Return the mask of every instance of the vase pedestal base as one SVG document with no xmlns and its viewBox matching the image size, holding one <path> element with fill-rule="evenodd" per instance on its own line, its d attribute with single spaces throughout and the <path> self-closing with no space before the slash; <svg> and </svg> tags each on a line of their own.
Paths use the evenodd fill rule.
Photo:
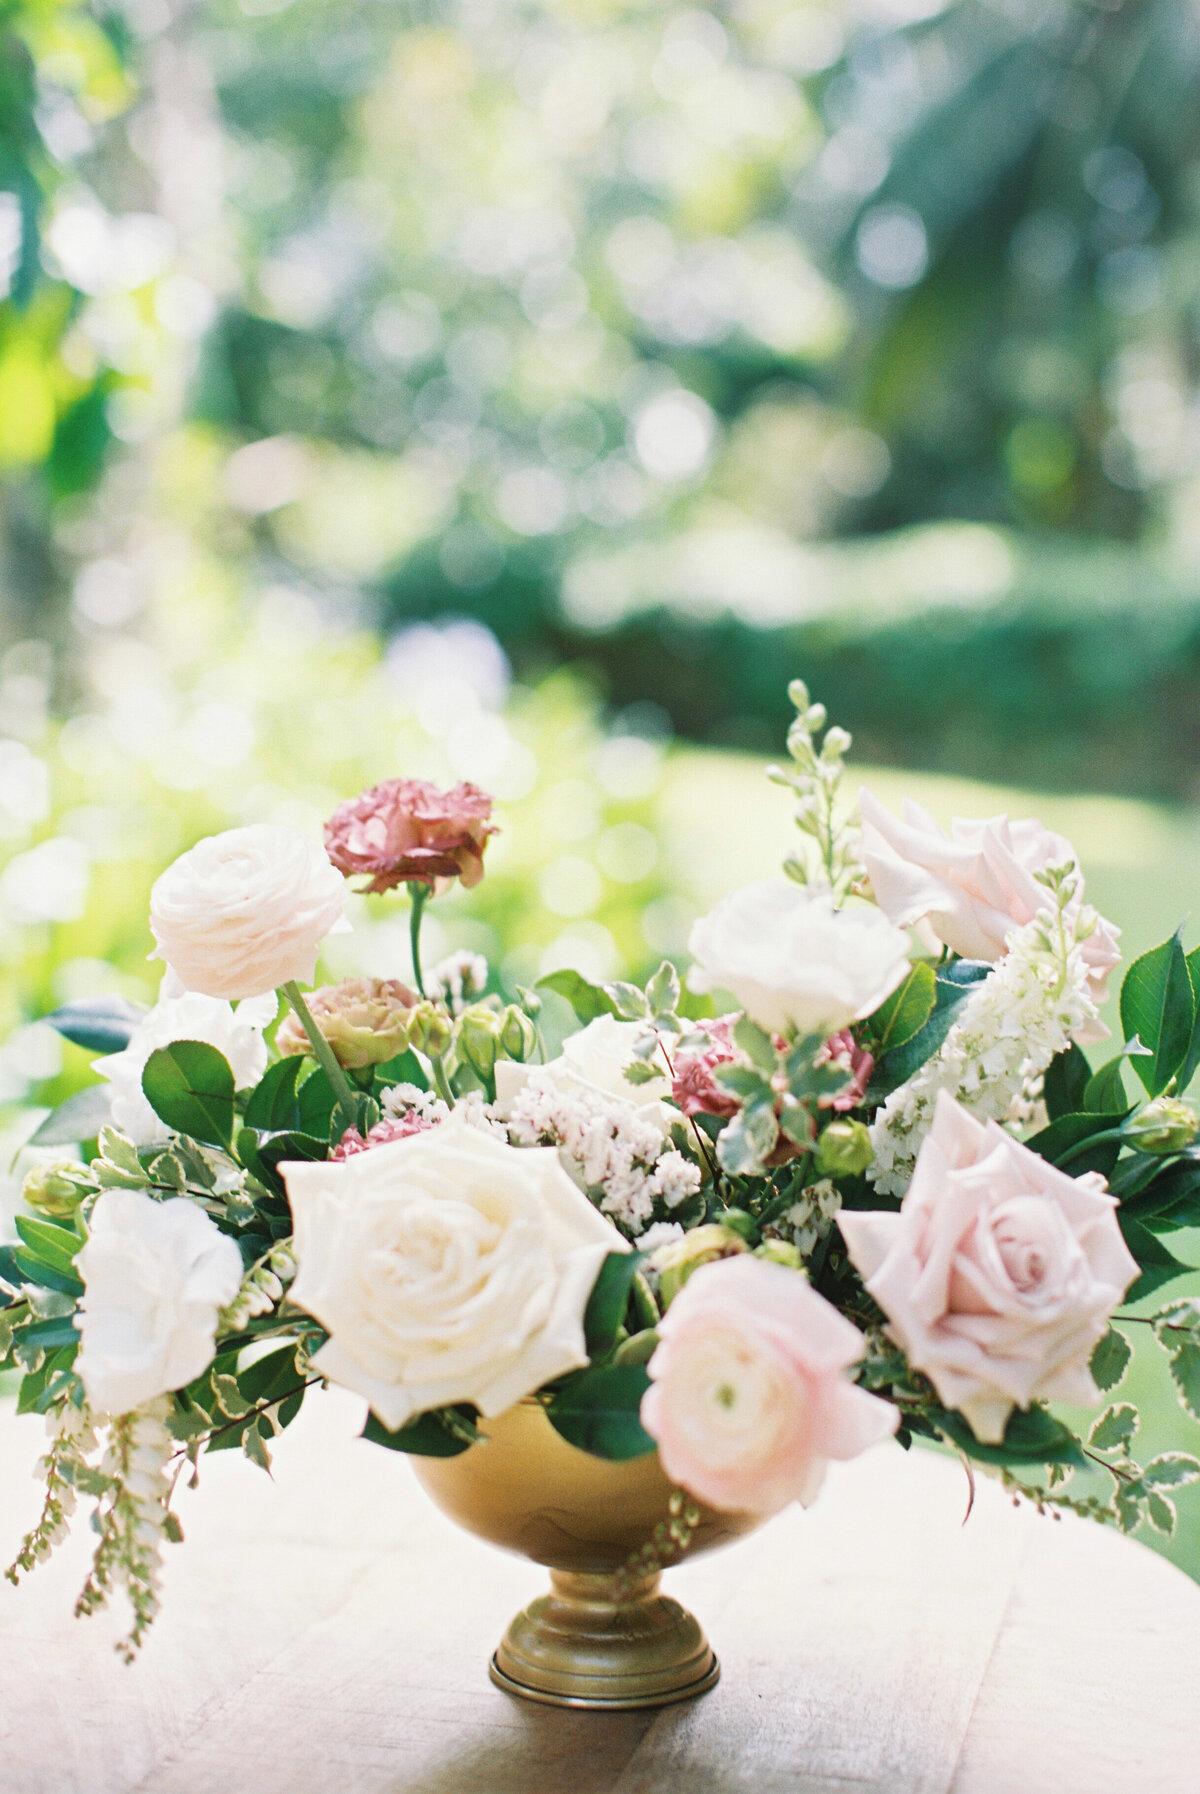
<svg viewBox="0 0 1200 1794">
<path fill-rule="evenodd" d="M 535 1600 L 512 1621 L 488 1668 L 492 1681 L 506 1692 L 542 1703 L 569 1707 L 615 1710 L 654 1707 L 689 1699 L 710 1689 L 719 1677 L 719 1666 L 698 1622 L 678 1602 L 659 1593 L 659 1576 L 648 1577 L 617 1597 L 612 1576 L 551 1571 L 552 1592 Z"/>
</svg>

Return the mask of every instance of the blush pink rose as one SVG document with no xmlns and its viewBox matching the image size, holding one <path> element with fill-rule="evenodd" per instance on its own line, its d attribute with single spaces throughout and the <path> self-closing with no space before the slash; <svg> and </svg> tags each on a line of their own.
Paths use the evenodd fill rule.
<svg viewBox="0 0 1200 1794">
<path fill-rule="evenodd" d="M 772 1514 L 795 1499 L 808 1506 L 817 1496 L 829 1459 L 849 1459 L 897 1429 L 897 1409 L 853 1384 L 844 1372 L 864 1354 L 864 1337 L 794 1270 L 745 1254 L 701 1267 L 690 1278 L 658 1327 L 661 1341 L 647 1367 L 652 1381 L 641 1403 L 641 1422 L 656 1442 L 666 1475 L 716 1510 Z"/>
<path fill-rule="evenodd" d="M 1077 860 L 1071 842 L 1032 819 L 1011 821 L 1003 815 L 987 820 L 953 820 L 948 835 L 924 808 L 910 799 L 903 802 L 903 820 L 895 819 L 865 787 L 859 795 L 862 824 L 862 853 L 876 900 L 886 916 L 900 928 L 924 921 L 937 939 L 961 956 L 991 962 L 1003 955 L 1009 935 L 1048 906 L 1048 893 L 1033 874 L 1050 866 Z M 1120 962 L 1119 929 L 1102 918 L 1081 948 L 1089 973 L 1090 995 L 1098 1007 L 1107 1000 L 1107 977 Z M 1109 1031 L 1099 1024 L 1079 1037 L 1085 1041 L 1104 1038 Z"/>
<path fill-rule="evenodd" d="M 1117 1204 L 1096 1173 L 1072 1179 L 1021 1144 L 994 1122 L 981 1123 L 942 1091 L 900 1212 L 842 1211 L 837 1219 L 852 1261 L 889 1320 L 889 1330 L 914 1368 L 927 1375 L 945 1406 L 962 1411 L 981 1442 L 999 1443 L 1012 1410 L 1042 1398 L 1093 1405 L 1100 1397 L 1088 1366 L 1090 1354 L 1139 1268 L 1125 1243 L 1116 1218 Z"/>
<path fill-rule="evenodd" d="M 384 782 L 339 806 L 325 826 L 326 851 L 334 866 L 346 876 L 368 875 L 367 892 L 384 892 L 404 883 L 417 883 L 441 892 L 457 877 L 470 889 L 483 879 L 483 856 L 489 837 L 497 831 L 489 821 L 493 799 L 473 784 L 461 782 L 447 792 L 421 779 L 397 779 Z"/>
</svg>

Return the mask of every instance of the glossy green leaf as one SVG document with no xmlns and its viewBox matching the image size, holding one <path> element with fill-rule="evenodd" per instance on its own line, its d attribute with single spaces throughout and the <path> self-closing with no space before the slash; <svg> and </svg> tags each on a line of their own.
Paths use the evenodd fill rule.
<svg viewBox="0 0 1200 1794">
<path fill-rule="evenodd" d="M 1014 1409 L 1007 1425 L 1003 1441 L 998 1444 L 986 1444 L 977 1440 L 969 1424 L 961 1414 L 940 1409 L 932 1414 L 935 1425 L 970 1457 L 986 1463 L 1017 1465 L 1060 1463 L 1081 1466 L 1087 1462 L 1078 1438 L 1044 1408 L 1036 1405 L 1028 1410 Z"/>
<path fill-rule="evenodd" d="M 230 1144 L 234 1119 L 235 1080 L 228 1062 L 215 1047 L 201 1041 L 178 1040 L 152 1052 L 142 1074 L 142 1089 L 156 1114 L 170 1129 L 204 1143 L 226 1147 Z"/>
<path fill-rule="evenodd" d="M 934 967 L 926 961 L 918 961 L 912 968 L 908 976 L 862 1026 L 869 1036 L 877 1057 L 902 1046 L 923 1028 L 933 1013 L 936 997 L 936 979 Z"/>
<path fill-rule="evenodd" d="M 112 1087 L 107 1083 L 97 1083 L 74 1093 L 48 1115 L 30 1137 L 29 1144 L 38 1146 L 71 1145 L 95 1139 L 102 1128 L 111 1122 Z"/>
<path fill-rule="evenodd" d="M 248 1098 L 243 1117 L 246 1126 L 265 1132 L 299 1129 L 300 1119 L 297 1084 L 305 1063 L 303 1055 L 291 1054 L 271 1065 Z"/>
<path fill-rule="evenodd" d="M 1151 1049 L 1149 1056 L 1134 1056 L 1130 1063 L 1151 1096 L 1158 1095 L 1182 1068 L 1189 1054 L 1196 1022 L 1196 1003 L 1187 961 L 1178 932 L 1166 941 L 1134 961 L 1127 971 L 1121 988 L 1120 1007 L 1122 1024 L 1127 1040 L 1136 1035 L 1143 1045 Z"/>
<path fill-rule="evenodd" d="M 602 988 L 592 983 L 576 970 L 566 968 L 549 974 L 537 980 L 535 989 L 551 991 L 564 999 L 574 1011 L 580 1022 L 585 1024 L 602 1015 L 616 1015 L 616 1005 L 612 997 Z"/>
<path fill-rule="evenodd" d="M 1187 1274 L 1196 1268 L 1177 1259 L 1167 1248 L 1160 1239 L 1137 1219 L 1118 1210 L 1118 1220 L 1127 1245 L 1141 1268 L 1141 1274 L 1127 1292 L 1125 1298 L 1126 1302 L 1136 1302 L 1177 1277 Z"/>
<path fill-rule="evenodd" d="M 390 1449 L 421 1456 L 442 1457 L 458 1456 L 470 1448 L 470 1441 L 454 1433 L 439 1416 L 438 1410 L 418 1416 L 401 1429 L 389 1431 L 373 1412 L 369 1413 L 361 1437 Z M 475 1410 L 463 1408 L 456 1410 L 465 1426 L 473 1423 Z"/>
<path fill-rule="evenodd" d="M 645 1256 L 639 1252 L 618 1252 L 609 1252 L 603 1262 L 587 1303 L 584 1314 L 584 1333 L 589 1356 L 601 1355 L 611 1348 L 625 1316 L 634 1277 Z"/>
<path fill-rule="evenodd" d="M 1044 1076 L 1043 1093 L 1049 1119 L 1053 1121 L 1065 1114 L 1085 1109 L 1084 1093 L 1092 1075 L 1091 1068 L 1086 1056 L 1078 1045 L 1073 1043 L 1053 1059 Z"/>
<path fill-rule="evenodd" d="M 566 1379 L 547 1405 L 547 1414 L 554 1427 L 568 1442 L 599 1457 L 612 1460 L 626 1460 L 655 1450 L 654 1440 L 644 1431 L 639 1418 L 640 1404 L 649 1382 L 644 1365 L 617 1364 L 596 1368 L 588 1368 Z"/>
<path fill-rule="evenodd" d="M 98 1054 L 118 1053 L 127 1045 L 132 1034 L 147 1013 L 146 1008 L 118 995 L 111 994 L 79 999 L 61 1006 L 42 1019 L 65 1038 L 88 1051 Z"/>
</svg>

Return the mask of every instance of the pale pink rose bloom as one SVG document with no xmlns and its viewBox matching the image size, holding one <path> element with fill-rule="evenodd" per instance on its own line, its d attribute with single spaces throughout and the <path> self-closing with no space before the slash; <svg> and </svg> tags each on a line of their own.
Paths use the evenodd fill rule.
<svg viewBox="0 0 1200 1794">
<path fill-rule="evenodd" d="M 1052 1166 L 993 1122 L 981 1123 L 942 1091 L 900 1212 L 842 1211 L 837 1219 L 852 1261 L 889 1320 L 889 1330 L 914 1368 L 928 1376 L 945 1406 L 962 1411 L 981 1442 L 1000 1442 L 1012 1410 L 1042 1399 L 1094 1405 L 1100 1396 L 1089 1369 L 1090 1353 L 1107 1328 L 1111 1313 L 1139 1271 L 1116 1222 L 1117 1202 L 1095 1172 L 1075 1178 Z"/>
<path fill-rule="evenodd" d="M 394 778 L 340 805 L 325 826 L 326 850 L 331 861 L 344 876 L 368 875 L 367 892 L 384 892 L 404 883 L 420 883 L 435 891 L 443 891 L 457 877 L 470 889 L 483 879 L 483 857 L 488 838 L 497 831 L 489 820 L 493 799 L 473 784 L 461 782 L 447 792 L 426 781 Z"/>
<path fill-rule="evenodd" d="M 656 1441 L 666 1476 L 717 1510 L 773 1514 L 795 1499 L 807 1506 L 817 1497 L 829 1459 L 848 1460 L 897 1429 L 897 1409 L 853 1384 L 844 1372 L 864 1355 L 865 1343 L 859 1330 L 813 1290 L 800 1272 L 745 1254 L 704 1266 L 694 1272 L 658 1327 L 661 1341 L 647 1367 L 652 1381 L 641 1403 L 642 1424 Z"/>
<path fill-rule="evenodd" d="M 1009 935 L 1049 905 L 1049 894 L 1033 875 L 1049 866 L 1077 860 L 1071 842 L 1032 819 L 1011 821 L 1004 815 L 986 820 L 953 820 L 948 835 L 922 806 L 905 798 L 902 821 L 892 816 L 865 787 L 859 793 L 862 822 L 862 854 L 879 907 L 897 927 L 925 922 L 938 940 L 963 957 L 991 962 L 1003 955 Z M 1119 929 L 1102 918 L 1082 947 L 1092 999 L 1100 1007 L 1107 999 L 1107 977 L 1120 962 Z M 1080 1039 L 1103 1039 L 1109 1030 L 1099 1026 L 1080 1035 Z"/>
</svg>

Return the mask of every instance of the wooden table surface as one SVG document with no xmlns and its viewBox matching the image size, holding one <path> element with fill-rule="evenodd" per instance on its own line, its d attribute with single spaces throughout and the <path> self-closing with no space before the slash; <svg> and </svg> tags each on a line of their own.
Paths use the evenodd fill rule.
<svg viewBox="0 0 1200 1794">
<path fill-rule="evenodd" d="M 702 1700 L 653 1713 L 579 1715 L 512 1700 L 488 1685 L 486 1659 L 512 1612 L 543 1587 L 544 1571 L 459 1533 L 426 1501 L 402 1458 L 354 1439 L 362 1414 L 354 1399 L 333 1394 L 316 1398 L 277 1447 L 274 1482 L 231 1452 L 204 1462 L 200 1492 L 180 1498 L 187 1545 L 168 1550 L 164 1609 L 137 1667 L 126 1669 L 112 1652 L 117 1616 L 74 1622 L 70 1610 L 86 1564 L 87 1526 L 17 1590 L 0 1583 L 0 1786 L 6 1794 L 852 1794 L 1107 1794 L 1114 1789 L 1200 1792 L 1200 1591 L 1168 1563 L 1103 1528 L 1014 1510 L 998 1486 L 983 1482 L 965 1527 L 966 1479 L 953 1460 L 887 1445 L 834 1472 L 812 1511 L 792 1510 L 746 1541 L 670 1573 L 666 1584 L 701 1617 L 724 1665 L 721 1684 Z M 0 1413 L 0 1547 L 9 1558 L 39 1499 L 28 1470 L 41 1446 L 41 1424 Z"/>
</svg>

